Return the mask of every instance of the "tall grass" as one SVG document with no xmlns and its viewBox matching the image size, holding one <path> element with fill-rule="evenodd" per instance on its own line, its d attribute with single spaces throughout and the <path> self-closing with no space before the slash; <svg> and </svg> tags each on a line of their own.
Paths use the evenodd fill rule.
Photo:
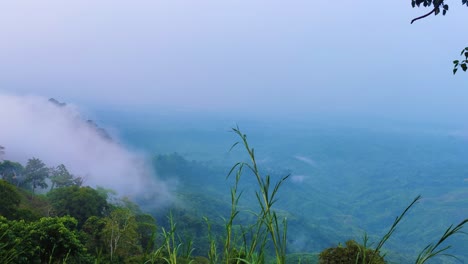
<svg viewBox="0 0 468 264">
<path fill-rule="evenodd" d="M 163 226 L 162 231 L 163 241 L 161 245 L 151 254 L 149 259 L 144 263 L 160 263 L 159 261 L 161 260 L 166 263 L 171 264 L 177 264 L 179 257 L 189 261 L 191 252 L 193 251 L 193 245 L 192 240 L 188 241 L 186 246 L 181 255 L 181 249 L 183 245 L 182 241 L 176 233 L 176 224 L 171 212 L 168 217 L 169 221 L 169 228 L 167 231 Z M 187 262 L 191 263 L 192 261 Z"/>
<path fill-rule="evenodd" d="M 242 193 L 238 194 L 238 186 L 245 167 L 255 176 L 257 184 L 255 193 L 260 211 L 254 214 L 256 218 L 256 223 L 246 228 L 242 228 L 242 235 L 243 239 L 242 248 L 243 257 L 239 256 L 236 260 L 246 263 L 258 263 L 263 261 L 265 257 L 264 254 L 267 244 L 271 243 L 275 252 L 276 264 L 284 264 L 286 255 L 286 245 L 287 223 L 285 218 L 280 220 L 273 208 L 273 206 L 277 200 L 276 196 L 281 186 L 290 175 L 283 177 L 272 186 L 270 175 L 262 176 L 257 165 L 254 148 L 251 148 L 247 140 L 247 136 L 237 127 L 231 130 L 241 139 L 234 144 L 231 149 L 240 143 L 248 154 L 249 162 L 238 162 L 233 166 L 228 174 L 228 178 L 235 172 L 236 176 L 235 183 L 231 190 L 231 214 L 229 219 L 226 224 L 226 236 L 224 250 L 226 264 L 232 259 L 231 254 L 232 250 L 231 246 L 232 240 L 232 228 L 234 220 L 238 214 L 237 205 Z"/>
<path fill-rule="evenodd" d="M 418 195 L 405 209 L 394 221 L 389 230 L 381 239 L 374 250 L 374 252 L 368 263 L 373 263 L 372 261 L 374 260 L 375 256 L 379 255 L 379 253 L 383 246 L 387 241 L 393 234 L 395 231 L 397 226 L 403 218 L 414 205 L 421 199 L 421 195 Z M 366 239 L 365 242 L 367 243 Z M 365 261 L 365 256 L 364 259 Z"/>
<path fill-rule="evenodd" d="M 279 217 L 274 209 L 279 189 L 289 176 L 284 176 L 276 182 L 272 183 L 270 175 L 262 175 L 257 164 L 254 148 L 250 147 L 246 137 L 237 126 L 231 130 L 241 139 L 232 146 L 231 150 L 238 145 L 242 145 L 248 156 L 248 162 L 237 162 L 230 170 L 227 176 L 229 178 L 235 175 L 234 183 L 230 190 L 231 211 L 228 217 L 224 219 L 224 234 L 221 239 L 212 234 L 210 219 L 204 217 L 208 230 L 209 248 L 207 254 L 209 264 L 223 263 L 228 264 L 240 263 L 253 264 L 262 264 L 266 262 L 266 252 L 272 247 L 276 264 L 286 264 L 287 232 L 287 219 Z M 363 246 L 359 245 L 356 257 L 351 261 L 355 264 L 363 264 L 382 263 L 384 255 L 380 255 L 382 248 L 395 232 L 398 225 L 416 203 L 421 200 L 420 194 L 403 210 L 373 249 L 369 247 L 369 238 L 365 233 Z M 162 229 L 164 241 L 160 248 L 156 249 L 148 263 L 154 263 L 160 260 L 170 264 L 176 264 L 179 256 L 189 261 L 192 250 L 192 244 L 188 243 L 184 256 L 180 256 L 182 243 L 178 243 L 183 239 L 176 239 L 176 225 L 171 214 L 169 218 L 170 227 L 168 231 Z M 236 223 L 240 213 L 239 204 L 243 192 L 238 190 L 245 170 L 256 179 L 255 195 L 259 210 L 255 212 L 250 211 L 254 216 L 254 222 L 246 225 L 240 225 Z M 454 256 L 445 252 L 452 246 L 441 246 L 449 237 L 462 232 L 464 225 L 468 222 L 467 218 L 454 227 L 450 226 L 435 244 L 430 244 L 423 249 L 416 259 L 415 264 L 423 264 L 427 261 L 437 256 Z"/>
<path fill-rule="evenodd" d="M 461 230 L 467 222 L 468 224 L 468 219 L 466 219 L 457 224 L 454 228 L 453 225 L 449 226 L 439 240 L 434 244 L 430 244 L 425 247 L 419 254 L 414 264 L 422 264 L 429 260 L 439 256 L 446 256 L 458 259 L 453 255 L 445 252 L 452 247 L 449 245 L 441 248 L 442 244 L 450 237 L 456 234 L 461 233 L 465 233 Z"/>
<path fill-rule="evenodd" d="M 423 264 L 427 261 L 441 256 L 446 256 L 451 257 L 457 259 L 457 257 L 452 254 L 447 253 L 446 251 L 451 248 L 451 244 L 442 248 L 442 244 L 450 237 L 456 234 L 462 233 L 467 234 L 462 231 L 464 225 L 468 223 L 468 219 L 466 219 L 457 224 L 454 228 L 453 225 L 449 226 L 439 240 L 434 244 L 432 243 L 426 246 L 418 255 L 414 263 L 417 264 Z M 367 260 L 366 252 L 368 248 L 368 238 L 367 234 L 364 235 L 363 246 L 356 258 L 355 264 L 359 264 L 358 260 L 361 254 L 362 258 L 361 264 L 370 264 L 374 263 L 375 257 L 380 255 L 380 251 L 389 238 L 393 235 L 395 231 L 397 226 L 405 216 L 412 207 L 422 198 L 419 194 L 405 209 L 395 220 L 388 231 L 381 239 L 373 251 L 372 256 Z"/>
</svg>

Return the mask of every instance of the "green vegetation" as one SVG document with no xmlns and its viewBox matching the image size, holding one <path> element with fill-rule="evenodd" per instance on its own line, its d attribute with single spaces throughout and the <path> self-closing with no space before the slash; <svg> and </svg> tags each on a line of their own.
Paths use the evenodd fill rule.
<svg viewBox="0 0 468 264">
<path fill-rule="evenodd" d="M 80 226 L 91 216 L 103 217 L 106 213 L 109 207 L 105 197 L 101 195 L 95 190 L 90 187 L 85 187 L 71 186 L 54 189 L 47 194 L 48 201 L 50 202 L 52 209 L 52 213 L 59 216 L 69 215 L 77 219 Z"/>
<path fill-rule="evenodd" d="M 12 219 L 16 217 L 18 208 L 20 203 L 21 199 L 20 195 L 18 191 L 15 187 L 11 185 L 7 182 L 3 180 L 0 180 L 0 215 Z"/>
<path fill-rule="evenodd" d="M 32 188 L 32 193 L 34 194 L 37 187 L 44 189 L 48 187 L 46 180 L 49 176 L 49 171 L 41 160 L 36 158 L 31 158 L 33 159 L 29 159 L 24 169 L 23 173 L 25 177 L 25 183 L 30 184 Z"/>
<path fill-rule="evenodd" d="M 227 174 L 227 180 L 232 183 L 227 201 L 226 196 L 214 190 L 205 196 L 200 191 L 207 192 L 206 185 L 209 180 L 188 179 L 179 198 L 188 203 L 182 208 L 173 207 L 148 214 L 127 198 L 111 197 L 112 191 L 100 188 L 83 187 L 63 165 L 48 170 L 40 159 L 31 159 L 23 170 L 20 164 L 9 161 L 2 161 L 0 174 L 4 180 L 0 180 L 0 258 L 3 263 L 206 263 L 274 263 L 278 264 L 303 263 L 349 263 L 370 264 L 387 263 L 387 253 L 399 253 L 384 251 L 388 241 L 398 239 L 397 230 L 410 210 L 422 198 L 418 195 L 393 222 L 388 230 L 376 244 L 369 243 L 370 238 L 365 235 L 362 245 L 351 239 L 342 246 L 328 248 L 319 253 L 310 247 L 306 253 L 293 253 L 288 247 L 297 239 L 291 236 L 289 223 L 301 220 L 281 204 L 281 190 L 296 191 L 285 183 L 289 176 L 267 173 L 260 168 L 254 149 L 249 144 L 246 136 L 237 128 L 232 131 L 241 139 L 236 145 L 242 145 L 248 160 L 236 163 Z M 212 172 L 204 166 L 194 161 L 189 162 L 176 153 L 155 158 L 165 174 L 202 176 Z M 455 256 L 448 251 L 451 247 L 447 243 L 448 239 L 462 232 L 468 218 L 454 226 L 450 226 L 436 242 L 428 245 L 415 257 L 414 263 L 421 264 L 438 257 Z M 38 194 L 35 189 L 44 187 L 50 184 L 51 189 L 45 194 Z M 317 232 L 334 233 L 329 229 L 321 230 L 317 227 Z M 304 228 L 315 223 L 303 223 Z"/>
<path fill-rule="evenodd" d="M 376 251 L 366 247 L 366 245 L 359 245 L 355 240 L 350 240 L 345 243 L 345 247 L 339 245 L 333 248 L 329 248 L 325 250 L 320 253 L 320 264 L 331 264 L 346 263 L 367 264 L 371 263 L 376 264 L 384 264 L 385 262 L 383 257 Z"/>
</svg>

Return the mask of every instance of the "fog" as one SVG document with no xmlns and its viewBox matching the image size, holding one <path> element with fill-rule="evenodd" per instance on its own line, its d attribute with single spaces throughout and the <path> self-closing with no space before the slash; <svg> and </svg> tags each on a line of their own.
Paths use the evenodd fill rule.
<svg viewBox="0 0 468 264">
<path fill-rule="evenodd" d="M 94 108 L 175 112 L 180 110 L 210 113 L 241 113 L 251 116 L 279 116 L 283 118 L 333 115 L 358 119 L 369 117 L 443 121 L 452 120 L 463 122 L 468 114 L 466 76 L 460 71 L 456 76 L 452 74 L 452 61 L 459 58 L 460 50 L 466 46 L 466 38 L 456 32 L 464 32 L 466 9 L 454 2 L 446 16 L 432 16 L 411 25 L 410 20 L 425 13 L 426 9 L 411 8 L 409 0 L 399 1 L 390 7 L 386 2 L 369 0 L 345 3 L 335 1 L 317 2 L 299 0 L 289 3 L 278 1 L 253 1 L 225 2 L 206 0 L 194 2 L 180 1 L 82 1 L 67 3 L 51 0 L 38 2 L 6 1 L 0 4 L 0 33 L 7 41 L 0 42 L 0 85 L 1 89 L 18 94 L 32 94 L 57 98 Z"/>
<path fill-rule="evenodd" d="M 78 107 L 69 104 L 62 106 L 50 102 L 47 98 L 32 96 L 19 96 L 0 94 L 0 145 L 5 147 L 4 159 L 21 162 L 24 166 L 29 158 L 33 157 L 41 159 L 48 167 L 64 164 L 73 175 L 84 177 L 84 185 L 105 187 L 117 191 L 119 195 L 124 195 L 132 197 L 153 197 L 155 203 L 163 204 L 171 200 L 168 184 L 163 181 L 157 179 L 149 161 L 144 154 L 128 150 L 114 138 L 109 138 L 99 130 L 97 126 L 87 121 L 86 117 L 81 115 Z"/>
</svg>

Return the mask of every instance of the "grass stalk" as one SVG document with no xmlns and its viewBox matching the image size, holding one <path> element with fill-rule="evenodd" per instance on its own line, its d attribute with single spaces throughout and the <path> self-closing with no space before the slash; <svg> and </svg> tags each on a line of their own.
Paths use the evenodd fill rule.
<svg viewBox="0 0 468 264">
<path fill-rule="evenodd" d="M 455 226 L 451 225 L 449 226 L 439 240 L 434 244 L 430 244 L 425 247 L 419 254 L 415 262 L 417 264 L 422 264 L 431 259 L 438 256 L 446 256 L 451 257 L 457 259 L 457 257 L 451 254 L 445 253 L 445 251 L 451 248 L 451 244 L 442 248 L 441 249 L 442 244 L 450 237 L 456 234 L 461 233 L 467 234 L 462 231 L 465 224 L 468 223 L 468 219 L 465 219 Z"/>
<path fill-rule="evenodd" d="M 285 264 L 286 246 L 286 234 L 287 228 L 286 219 L 283 220 L 282 232 L 276 213 L 272 209 L 274 204 L 277 200 L 276 196 L 280 187 L 289 176 L 289 175 L 282 178 L 271 188 L 271 180 L 270 175 L 262 176 L 257 165 L 254 149 L 249 146 L 246 135 L 242 133 L 238 127 L 232 129 L 234 133 L 240 137 L 242 145 L 243 145 L 249 157 L 250 163 L 240 162 L 233 166 L 230 173 L 238 167 L 238 173 L 245 166 L 253 173 L 257 181 L 259 190 L 256 191 L 256 197 L 260 208 L 260 212 L 257 216 L 258 221 L 257 221 L 248 256 L 253 256 L 253 250 L 257 249 L 257 246 L 260 246 L 260 252 L 263 252 L 266 245 L 267 239 L 266 233 L 270 238 L 275 252 L 276 262 L 278 264 Z M 231 149 L 239 143 L 239 141 L 233 145 Z"/>
<path fill-rule="evenodd" d="M 410 209 L 421 199 L 421 195 L 418 195 L 405 209 L 395 220 L 389 230 L 381 239 L 374 250 L 374 251 L 368 263 L 373 263 L 372 261 L 374 260 L 375 256 L 379 255 L 379 252 L 388 239 L 392 236 L 397 226 Z"/>
</svg>

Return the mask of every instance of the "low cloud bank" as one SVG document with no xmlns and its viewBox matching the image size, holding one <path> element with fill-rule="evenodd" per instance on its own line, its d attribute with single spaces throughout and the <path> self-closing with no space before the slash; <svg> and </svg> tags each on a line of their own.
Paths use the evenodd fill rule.
<svg viewBox="0 0 468 264">
<path fill-rule="evenodd" d="M 130 151 L 121 145 L 105 136 L 94 124 L 86 121 L 80 114 L 77 107 L 72 105 L 60 105 L 42 97 L 5 95 L 0 94 L 0 146 L 5 147 L 3 158 L 20 162 L 24 165 L 29 158 L 35 157 L 40 159 L 49 166 L 65 165 L 72 174 L 86 178 L 84 185 L 95 186 L 101 186 L 116 190 L 119 194 L 137 198 L 143 197 L 147 202 L 149 199 L 154 200 L 154 205 L 165 205 L 171 200 L 169 185 L 155 177 L 154 171 L 144 155 Z"/>
</svg>

